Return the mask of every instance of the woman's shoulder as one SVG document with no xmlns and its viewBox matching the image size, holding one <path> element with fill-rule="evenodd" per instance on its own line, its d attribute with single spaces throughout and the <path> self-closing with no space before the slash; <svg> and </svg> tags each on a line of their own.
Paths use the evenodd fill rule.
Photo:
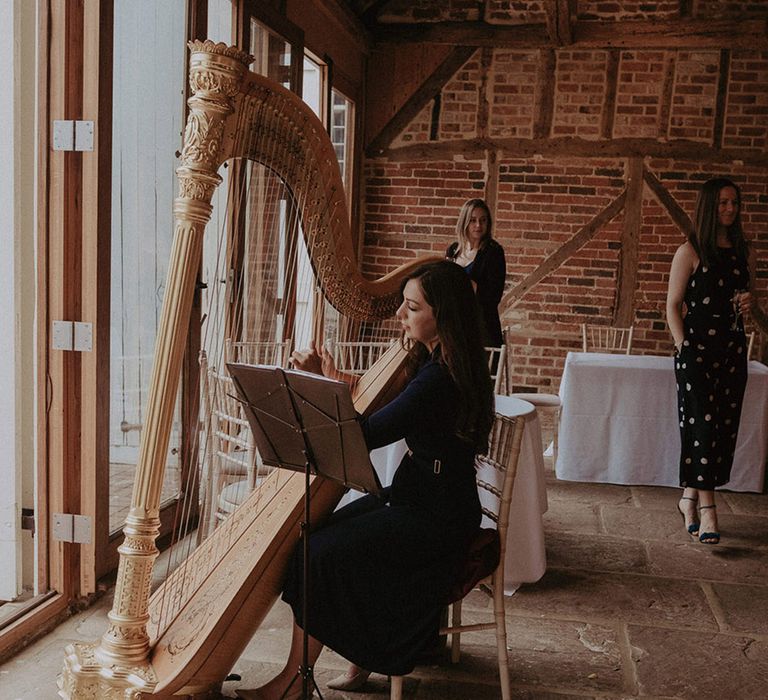
<svg viewBox="0 0 768 700">
<path fill-rule="evenodd" d="M 690 241 L 686 241 L 676 249 L 672 261 L 673 274 L 676 269 L 678 274 L 684 274 L 691 275 L 697 270 L 700 260 L 699 256 L 694 247 Z"/>
<path fill-rule="evenodd" d="M 437 358 L 439 357 L 429 356 L 422 362 L 417 371 L 417 376 L 430 376 L 428 377 L 448 375 L 448 371 L 446 365 Z"/>
<path fill-rule="evenodd" d="M 492 251 L 497 254 L 504 252 L 503 246 L 494 238 L 490 238 L 486 241 L 485 248 L 488 252 Z"/>
<path fill-rule="evenodd" d="M 678 247 L 675 252 L 674 257 L 683 261 L 688 261 L 697 262 L 699 257 L 694 247 L 690 241 L 686 241 Z"/>
<path fill-rule="evenodd" d="M 457 256 L 459 245 L 457 241 L 453 241 L 446 249 L 445 257 L 453 259 Z"/>
<path fill-rule="evenodd" d="M 453 380 L 447 366 L 437 358 L 430 357 L 420 366 L 414 378 L 421 385 L 428 385 L 433 387 L 441 385 L 453 384 Z"/>
<path fill-rule="evenodd" d="M 505 256 L 504 250 L 500 243 L 492 238 L 488 238 L 478 251 L 476 259 L 480 261 L 499 261 L 504 260 Z"/>
</svg>

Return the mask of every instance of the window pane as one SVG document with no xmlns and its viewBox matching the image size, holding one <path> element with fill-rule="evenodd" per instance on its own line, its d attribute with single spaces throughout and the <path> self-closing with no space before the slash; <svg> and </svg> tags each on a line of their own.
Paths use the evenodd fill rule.
<svg viewBox="0 0 768 700">
<path fill-rule="evenodd" d="M 111 338 L 110 390 L 110 532 L 122 527 L 130 502 L 151 373 L 156 335 L 167 275 L 173 232 L 172 204 L 177 188 L 173 152 L 179 148 L 182 128 L 185 49 L 185 0 L 173 0 L 166 2 L 115 2 L 114 18 L 113 169 L 112 197 Z M 162 500 L 175 497 L 178 492 L 179 403 L 169 446 Z"/>
<path fill-rule="evenodd" d="M 331 129 L 330 133 L 344 184 L 349 198 L 349 179 L 348 164 L 351 160 L 351 146 L 353 134 L 353 112 L 354 106 L 352 102 L 335 89 L 332 89 Z"/>
<path fill-rule="evenodd" d="M 256 20 L 251 18 L 251 43 L 250 52 L 255 58 L 250 70 L 268 77 L 290 90 L 291 84 L 291 45 Z"/>
</svg>

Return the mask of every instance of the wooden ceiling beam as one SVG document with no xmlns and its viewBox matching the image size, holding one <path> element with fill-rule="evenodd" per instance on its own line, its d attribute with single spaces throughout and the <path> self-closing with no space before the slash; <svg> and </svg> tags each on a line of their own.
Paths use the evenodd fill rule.
<svg viewBox="0 0 768 700">
<path fill-rule="evenodd" d="M 552 158 L 569 157 L 600 158 L 607 157 L 621 158 L 639 156 L 703 160 L 711 162 L 736 162 L 768 168 L 768 152 L 756 149 L 718 149 L 705 143 L 685 140 L 663 141 L 647 138 L 625 138 L 605 140 L 592 140 L 569 137 L 548 138 L 506 138 L 462 139 L 440 142 L 419 143 L 380 151 L 368 155 L 385 157 L 393 162 L 450 160 L 456 156 L 472 160 L 482 160 L 487 150 L 499 150 L 508 158 L 527 158 L 539 155 Z"/>
<path fill-rule="evenodd" d="M 345 3 L 318 3 L 318 10 L 329 20 L 345 31 L 364 53 L 369 53 L 372 43 L 371 34 L 368 27 L 363 22 Z M 333 31 L 332 25 L 329 25 L 329 31 Z"/>
<path fill-rule="evenodd" d="M 476 49 L 474 47 L 458 46 L 453 49 L 446 58 L 427 78 L 375 137 L 371 140 L 366 149 L 367 155 L 373 157 L 385 150 L 427 104 L 440 92 L 442 88 L 464 64 L 472 55 Z"/>
<path fill-rule="evenodd" d="M 620 21 L 614 22 L 578 21 L 571 24 L 571 48 L 733 48 L 768 49 L 768 20 L 763 18 L 733 20 L 680 18 L 675 20 L 657 21 Z M 437 22 L 433 23 L 413 23 L 379 24 L 373 32 L 374 40 L 378 43 L 399 44 L 417 42 L 485 47 L 529 49 L 561 46 L 550 35 L 547 24 L 497 25 L 481 22 Z"/>
<path fill-rule="evenodd" d="M 768 47 L 768 19 L 681 19 L 662 21 L 586 22 L 577 22 L 574 27 L 574 45 L 583 48 L 593 47 L 598 48 L 730 48 L 763 49 Z"/>
<path fill-rule="evenodd" d="M 506 26 L 474 21 L 462 22 L 396 23 L 379 24 L 373 32 L 374 40 L 378 43 L 400 44 L 405 43 L 433 43 L 459 45 L 500 47 L 506 46 L 536 48 L 552 45 L 545 24 L 537 24 Z"/>
<path fill-rule="evenodd" d="M 359 16 L 362 22 L 367 26 L 372 26 L 375 24 L 377 17 L 386 7 L 389 4 L 390 0 L 365 0 L 357 3 L 356 12 Z"/>
</svg>

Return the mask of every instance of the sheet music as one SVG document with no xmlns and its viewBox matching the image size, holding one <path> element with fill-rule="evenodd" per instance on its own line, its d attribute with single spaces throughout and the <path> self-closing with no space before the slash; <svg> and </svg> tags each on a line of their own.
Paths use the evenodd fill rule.
<svg viewBox="0 0 768 700">
<path fill-rule="evenodd" d="M 227 367 L 244 404 L 246 416 L 253 432 L 255 444 L 265 464 L 303 472 L 309 462 L 311 472 L 337 481 L 348 487 L 369 493 L 379 494 L 381 486 L 371 460 L 351 397 L 348 385 L 344 382 L 299 370 L 283 369 L 275 366 L 228 363 Z"/>
</svg>

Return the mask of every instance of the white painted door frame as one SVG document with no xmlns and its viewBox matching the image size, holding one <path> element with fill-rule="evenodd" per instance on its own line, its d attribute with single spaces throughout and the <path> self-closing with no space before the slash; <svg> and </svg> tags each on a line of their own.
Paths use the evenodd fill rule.
<svg viewBox="0 0 768 700">
<path fill-rule="evenodd" d="M 21 592 L 21 540 L 20 536 L 21 500 L 21 478 L 16 441 L 17 428 L 16 413 L 16 339 L 15 252 L 14 239 L 17 226 L 16 189 L 18 180 L 16 151 L 14 147 L 16 75 L 17 65 L 14 36 L 16 23 L 15 0 L 0 0 L 0 15 L 11 20 L 0 23 L 0 65 L 11 66 L 14 85 L 12 100 L 0 100 L 0 162 L 5 163 L 4 174 L 0 182 L 0 250 L 5 251 L 0 257 L 0 397 L 0 446 L 0 483 L 4 484 L 0 491 L 0 600 L 14 600 Z"/>
</svg>

